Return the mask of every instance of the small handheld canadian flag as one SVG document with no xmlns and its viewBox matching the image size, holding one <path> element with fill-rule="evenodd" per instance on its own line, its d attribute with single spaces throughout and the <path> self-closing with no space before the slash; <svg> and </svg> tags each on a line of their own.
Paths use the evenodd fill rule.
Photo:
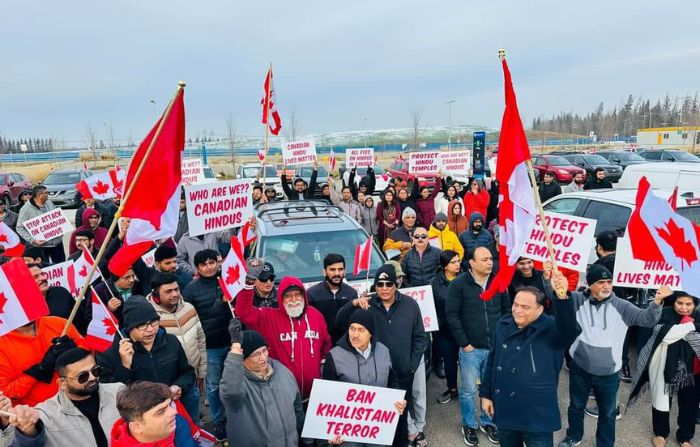
<svg viewBox="0 0 700 447">
<path fill-rule="evenodd" d="M 356 277 L 362 271 L 369 271 L 372 251 L 372 238 L 368 238 L 365 242 L 356 246 L 354 260 L 353 269 L 353 273 Z"/>
<path fill-rule="evenodd" d="M 23 255 L 25 247 L 21 242 L 17 234 L 8 226 L 4 222 L 0 222 L 0 246 L 4 248 L 3 255 L 7 257 L 18 257 Z"/>
<path fill-rule="evenodd" d="M 73 296 L 77 296 L 85 283 L 88 273 L 88 272 L 95 262 L 91 254 L 84 246 L 81 256 L 73 262 L 73 264 L 69 265 L 67 269 L 67 276 L 70 291 Z M 99 275 L 93 275 L 90 282 L 93 283 L 98 279 Z"/>
<path fill-rule="evenodd" d="M 257 153 L 258 155 L 259 161 L 262 162 L 265 160 L 265 150 L 263 149 L 258 149 Z"/>
<path fill-rule="evenodd" d="M 255 241 L 257 237 L 255 233 L 251 228 L 251 224 L 248 220 L 243 227 L 239 231 L 237 236 L 240 245 L 243 249 L 251 244 Z"/>
<path fill-rule="evenodd" d="M 336 158 L 333 150 L 331 147 L 329 158 L 328 166 L 328 170 L 329 172 L 333 172 L 335 170 L 336 162 Z"/>
<path fill-rule="evenodd" d="M 48 306 L 37 284 L 23 259 L 15 259 L 0 266 L 0 336 L 7 334 L 17 328 L 48 314 L 49 312 Z"/>
<path fill-rule="evenodd" d="M 99 299 L 93 290 L 92 295 L 92 319 L 88 327 L 85 339 L 86 345 L 90 348 L 102 353 L 112 345 L 114 339 L 114 335 L 119 332 L 117 327 L 116 320 L 111 313 Z"/>
<path fill-rule="evenodd" d="M 228 254 L 222 265 L 221 276 L 219 280 L 222 292 L 228 301 L 232 302 L 237 295 L 245 286 L 245 278 L 247 273 L 247 269 L 243 253 L 243 249 L 237 236 L 231 237 L 231 249 Z"/>
</svg>

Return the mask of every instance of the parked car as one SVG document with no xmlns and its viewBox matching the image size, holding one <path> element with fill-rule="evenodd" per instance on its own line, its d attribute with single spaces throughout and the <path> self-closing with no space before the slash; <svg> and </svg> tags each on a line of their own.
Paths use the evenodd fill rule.
<svg viewBox="0 0 700 447">
<path fill-rule="evenodd" d="M 629 151 L 601 151 L 596 153 L 596 155 L 599 155 L 607 160 L 611 163 L 620 166 L 624 170 L 629 166 L 648 162 L 647 160 L 640 156 L 636 153 Z"/>
<path fill-rule="evenodd" d="M 650 149 L 639 152 L 640 156 L 649 161 L 657 162 L 661 161 L 676 162 L 681 162 L 700 163 L 700 159 L 688 152 L 682 150 L 660 149 Z"/>
<path fill-rule="evenodd" d="M 81 197 L 76 188 L 77 183 L 92 175 L 92 171 L 81 169 L 64 169 L 52 171 L 44 180 L 42 184 L 47 187 L 49 194 L 49 199 L 57 206 L 66 208 L 73 207 L 78 207 L 81 203 Z"/>
<path fill-rule="evenodd" d="M 314 192 L 314 197 L 318 198 L 321 197 L 321 185 L 327 182 L 327 178 L 329 174 L 326 168 L 322 166 L 318 166 L 318 171 L 317 175 L 316 188 Z M 313 166 L 301 166 L 296 168 L 294 178 L 301 178 L 307 182 L 309 185 L 313 171 Z"/>
<path fill-rule="evenodd" d="M 391 163 L 388 169 L 388 173 L 394 178 L 400 177 L 412 185 L 416 178 L 416 176 L 408 172 L 409 168 L 409 163 L 407 159 L 400 158 Z M 434 177 L 418 177 L 419 185 L 422 186 L 427 186 L 430 188 L 434 187 Z"/>
<path fill-rule="evenodd" d="M 569 184 L 573 179 L 573 175 L 578 172 L 583 172 L 585 175 L 585 170 L 579 167 L 573 166 L 565 157 L 553 155 L 548 155 L 536 155 L 532 157 L 532 161 L 533 167 L 538 171 L 540 182 L 543 178 L 545 173 L 549 171 L 553 172 L 555 174 L 557 182 L 561 184 Z"/>
<path fill-rule="evenodd" d="M 374 195 L 378 195 L 387 188 L 392 177 L 379 165 L 374 165 L 373 168 L 375 175 L 375 186 Z M 367 167 L 359 167 L 356 169 L 355 184 L 358 188 L 361 180 L 367 173 Z M 350 170 L 346 169 L 342 175 L 344 185 L 347 185 L 350 177 Z"/>
<path fill-rule="evenodd" d="M 5 204 L 5 206 L 8 211 L 10 206 L 18 203 L 18 198 L 21 192 L 25 190 L 31 190 L 32 184 L 28 178 L 22 174 L 16 173 L 2 173 L 0 176 L 0 198 Z"/>
<path fill-rule="evenodd" d="M 625 170 L 617 187 L 628 188 L 637 188 L 641 178 L 646 177 L 653 188 L 672 190 L 678 186 L 679 192 L 696 191 L 700 190 L 700 164 L 696 163 L 676 162 L 661 162 L 657 163 L 645 163 L 631 166 Z"/>
<path fill-rule="evenodd" d="M 623 169 L 616 165 L 611 163 L 602 156 L 591 154 L 576 154 L 563 156 L 574 165 L 585 169 L 587 177 L 594 177 L 596 168 L 603 168 L 605 171 L 607 180 L 613 183 L 617 183 L 622 175 Z"/>
<path fill-rule="evenodd" d="M 237 165 L 235 178 L 240 179 L 252 179 L 253 181 L 257 180 L 259 183 L 271 186 L 275 189 L 277 199 L 283 198 L 283 193 L 280 180 L 280 177 L 275 166 L 270 165 L 266 165 L 263 174 L 263 165 L 260 163 L 246 163 Z"/>
</svg>

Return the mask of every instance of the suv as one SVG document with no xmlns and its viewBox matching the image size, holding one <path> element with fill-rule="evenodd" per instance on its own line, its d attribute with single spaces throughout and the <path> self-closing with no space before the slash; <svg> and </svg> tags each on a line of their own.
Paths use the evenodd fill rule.
<svg viewBox="0 0 700 447">
<path fill-rule="evenodd" d="M 318 166 L 318 170 L 316 180 L 316 187 L 314 193 L 314 198 L 321 198 L 322 185 L 326 184 L 329 174 L 327 170 L 324 166 Z M 312 166 L 300 166 L 296 168 L 294 177 L 291 181 L 293 187 L 293 183 L 296 178 L 302 178 L 309 186 L 314 167 Z"/>
<path fill-rule="evenodd" d="M 660 161 L 677 162 L 683 162 L 700 163 L 700 159 L 692 154 L 681 150 L 657 149 L 650 149 L 639 152 L 639 155 L 648 161 L 656 162 Z"/>
<path fill-rule="evenodd" d="M 601 156 L 593 154 L 574 154 L 563 156 L 574 165 L 585 169 L 587 174 L 588 178 L 593 177 L 596 169 L 602 167 L 605 171 L 605 179 L 613 183 L 617 183 L 622 175 L 622 168 L 613 164 Z"/>
<path fill-rule="evenodd" d="M 629 166 L 637 164 L 645 163 L 649 160 L 647 160 L 635 153 L 630 151 L 601 151 L 596 153 L 607 160 L 611 163 L 620 166 L 624 170 Z"/>
<path fill-rule="evenodd" d="M 314 283 L 323 280 L 323 259 L 329 252 L 344 255 L 346 268 L 346 278 L 353 287 L 364 290 L 366 285 L 367 272 L 362 272 L 357 277 L 352 274 L 356 246 L 366 241 L 369 236 L 360 224 L 343 212 L 340 208 L 321 201 L 307 200 L 303 201 L 280 201 L 255 205 L 254 213 L 257 223 L 256 233 L 257 237 L 254 248 L 255 256 L 263 258 L 274 266 L 277 284 L 284 276 L 290 275 L 298 277 L 306 284 Z M 370 268 L 370 273 L 375 271 L 387 260 L 377 245 L 373 244 Z"/>
<path fill-rule="evenodd" d="M 572 182 L 574 173 L 583 172 L 585 176 L 585 170 L 581 168 L 573 166 L 567 159 L 561 156 L 551 155 L 536 155 L 532 157 L 532 165 L 539 173 L 539 180 L 542 180 L 546 172 L 550 171 L 555 174 L 557 182 L 561 184 L 567 184 Z"/>
<path fill-rule="evenodd" d="M 92 175 L 91 171 L 83 169 L 66 169 L 62 170 L 56 170 L 51 172 L 42 183 L 47 189 L 49 193 L 49 198 L 56 206 L 65 207 L 78 207 L 81 203 L 81 198 L 80 194 L 76 188 L 76 184 Z"/>
<path fill-rule="evenodd" d="M 26 176 L 16 173 L 5 173 L 0 175 L 0 197 L 8 211 L 10 206 L 17 203 L 20 193 L 25 190 L 32 190 L 32 184 Z"/>
</svg>

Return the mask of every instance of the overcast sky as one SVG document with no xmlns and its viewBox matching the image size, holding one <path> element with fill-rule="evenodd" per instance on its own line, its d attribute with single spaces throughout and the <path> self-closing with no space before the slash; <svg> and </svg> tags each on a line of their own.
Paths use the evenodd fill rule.
<svg viewBox="0 0 700 447">
<path fill-rule="evenodd" d="M 50 2 L 29 0 L 2 0 L 0 36 L 0 134 L 6 137 L 51 137 L 85 140 L 88 122 L 103 137 L 109 124 L 118 138 L 141 139 L 174 92 L 179 79 L 187 81 L 186 104 L 189 136 L 201 135 L 203 128 L 223 137 L 228 117 L 232 115 L 239 133 L 256 136 L 264 132 L 259 122 L 264 76 L 269 63 L 273 64 L 278 105 L 284 119 L 294 109 L 303 134 L 352 130 L 409 127 L 409 108 L 425 108 L 425 125 L 445 125 L 448 120 L 447 100 L 455 99 L 452 122 L 499 128 L 503 105 L 502 73 L 497 57 L 498 48 L 506 48 L 524 122 L 563 110 L 589 112 L 602 100 L 610 107 L 629 93 L 646 97 L 693 94 L 700 85 L 700 2 L 694 1 L 487 1 L 363 0 L 354 2 L 322 1 L 143 0 Z"/>
</svg>

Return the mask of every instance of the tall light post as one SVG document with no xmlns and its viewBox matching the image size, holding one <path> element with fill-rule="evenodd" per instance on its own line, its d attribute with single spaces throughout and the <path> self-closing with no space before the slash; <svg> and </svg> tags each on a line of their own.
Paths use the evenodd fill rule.
<svg viewBox="0 0 700 447">
<path fill-rule="evenodd" d="M 364 143 L 364 147 L 367 148 L 367 117 L 363 118 L 363 131 Z"/>
<path fill-rule="evenodd" d="M 448 150 L 452 149 L 451 148 L 451 137 L 452 115 L 452 105 L 456 100 L 452 99 L 454 100 L 449 100 L 444 103 L 448 105 Z"/>
</svg>

